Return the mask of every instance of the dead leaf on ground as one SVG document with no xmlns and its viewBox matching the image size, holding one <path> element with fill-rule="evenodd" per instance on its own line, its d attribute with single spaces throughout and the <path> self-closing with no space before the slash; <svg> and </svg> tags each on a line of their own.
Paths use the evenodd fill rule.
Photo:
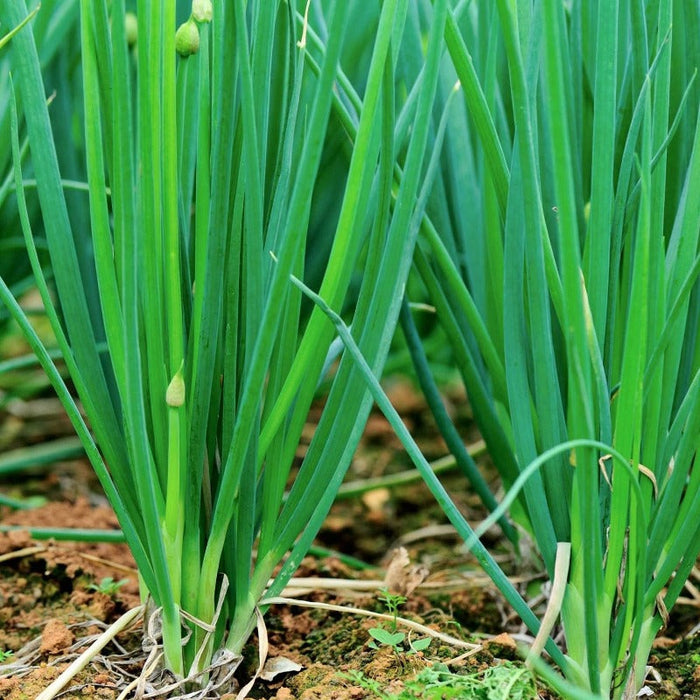
<svg viewBox="0 0 700 700">
<path fill-rule="evenodd" d="M 427 578 L 429 571 L 427 567 L 422 565 L 412 565 L 407 550 L 403 547 L 399 547 L 393 551 L 392 556 L 387 567 L 384 579 L 384 586 L 390 593 L 399 595 L 408 596 Z"/>
<path fill-rule="evenodd" d="M 260 678 L 268 682 L 273 680 L 277 676 L 284 673 L 295 673 L 300 671 L 304 667 L 288 658 L 281 656 L 276 657 L 268 658 L 264 666 L 263 670 L 260 674 Z"/>
</svg>

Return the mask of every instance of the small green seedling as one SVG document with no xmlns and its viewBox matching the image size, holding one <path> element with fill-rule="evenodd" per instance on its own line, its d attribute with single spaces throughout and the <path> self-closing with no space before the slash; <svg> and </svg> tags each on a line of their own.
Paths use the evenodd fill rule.
<svg viewBox="0 0 700 700">
<path fill-rule="evenodd" d="M 390 593 L 386 588 L 380 589 L 379 598 L 385 605 L 388 613 L 393 615 L 392 632 L 396 632 L 397 624 L 398 608 L 406 602 L 407 598 L 403 595 Z"/>
<path fill-rule="evenodd" d="M 369 629 L 369 634 L 373 637 L 373 641 L 369 641 L 369 646 L 374 649 L 380 649 L 379 645 L 392 647 L 396 653 L 398 653 L 403 650 L 403 643 L 405 639 L 405 634 L 402 632 L 393 632 L 382 627 L 377 627 Z"/>
<path fill-rule="evenodd" d="M 382 627 L 370 628 L 369 633 L 374 639 L 367 644 L 374 649 L 380 649 L 379 645 L 392 647 L 394 651 L 398 654 L 405 651 L 406 654 L 413 654 L 424 651 L 431 644 L 431 637 L 426 637 L 412 640 L 402 632 L 392 632 Z M 408 649 L 404 646 L 408 644 Z"/>
<path fill-rule="evenodd" d="M 362 671 L 352 670 L 346 673 L 338 673 L 339 677 L 347 680 L 369 691 L 382 700 L 391 700 L 391 696 L 384 692 L 382 684 L 376 680 L 366 676 Z"/>
<path fill-rule="evenodd" d="M 13 651 L 11 650 L 0 650 L 0 664 L 5 662 L 13 655 Z"/>
<path fill-rule="evenodd" d="M 406 597 L 399 594 L 392 594 L 386 589 L 381 589 L 379 599 L 384 603 L 389 614 L 394 617 L 389 629 L 380 626 L 369 629 L 369 633 L 373 639 L 369 644 L 370 648 L 378 649 L 382 646 L 390 646 L 396 654 L 406 651 L 407 655 L 425 650 L 429 646 L 431 639 L 427 637 L 413 641 L 408 638 L 405 633 L 397 631 L 398 608 L 406 602 Z M 407 651 L 405 646 L 406 642 L 408 646 Z"/>
<path fill-rule="evenodd" d="M 87 586 L 88 590 L 93 590 L 97 592 L 102 593 L 111 597 L 126 583 L 129 582 L 127 578 L 116 581 L 111 577 L 104 577 L 99 584 L 91 584 Z"/>
<path fill-rule="evenodd" d="M 404 681 L 404 685 L 398 693 L 387 692 L 381 683 L 356 670 L 340 676 L 369 691 L 381 700 L 461 700 L 468 698 L 472 700 L 535 700 L 538 696 L 533 677 L 527 670 L 507 662 L 490 667 L 486 670 L 462 675 L 452 673 L 444 664 L 438 664 L 425 668 L 417 675 Z"/>
<path fill-rule="evenodd" d="M 409 636 L 408 642 L 409 646 L 409 651 L 406 653 L 416 653 L 424 651 L 428 648 L 432 640 L 428 637 L 420 638 L 415 640 L 411 640 Z"/>
</svg>

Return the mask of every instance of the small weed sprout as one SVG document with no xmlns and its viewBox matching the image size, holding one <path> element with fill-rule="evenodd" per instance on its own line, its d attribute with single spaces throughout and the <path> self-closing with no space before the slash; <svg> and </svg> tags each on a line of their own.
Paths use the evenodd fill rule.
<svg viewBox="0 0 700 700">
<path fill-rule="evenodd" d="M 379 595 L 379 600 L 383 602 L 386 608 L 387 612 L 393 616 L 392 632 L 396 632 L 397 624 L 398 608 L 406 602 L 407 598 L 403 595 L 390 593 L 387 588 L 382 588 Z"/>
<path fill-rule="evenodd" d="M 0 664 L 4 663 L 13 655 L 13 651 L 11 650 L 0 650 Z"/>
<path fill-rule="evenodd" d="M 126 578 L 116 581 L 111 577 L 106 577 L 101 580 L 99 584 L 94 583 L 87 586 L 88 590 L 96 591 L 111 597 L 114 596 L 121 587 L 129 581 Z"/>
<path fill-rule="evenodd" d="M 384 692 L 381 683 L 373 679 L 368 677 L 361 671 L 352 670 L 346 673 L 340 673 L 339 677 L 349 681 L 372 693 L 381 700 L 391 700 L 391 696 Z"/>
<path fill-rule="evenodd" d="M 533 677 L 525 670 L 506 662 L 482 672 L 469 673 L 461 675 L 450 672 L 448 668 L 442 664 L 436 664 L 423 670 L 413 678 L 408 680 L 403 688 L 396 693 L 386 692 L 381 683 L 358 671 L 352 671 L 340 676 L 366 689 L 382 700 L 413 700 L 417 698 L 424 700 L 443 700 L 468 698 L 472 700 L 535 700 L 538 696 Z"/>
<path fill-rule="evenodd" d="M 369 644 L 370 648 L 379 649 L 379 645 L 391 647 L 397 655 L 403 650 L 403 643 L 405 639 L 405 633 L 401 632 L 393 632 L 380 626 L 369 629 L 369 633 L 373 639 Z"/>
<path fill-rule="evenodd" d="M 430 637 L 419 638 L 415 640 L 411 640 L 409 636 L 408 640 L 409 648 L 408 654 L 412 654 L 422 652 L 426 650 L 429 646 L 432 640 Z"/>
<path fill-rule="evenodd" d="M 414 641 L 406 637 L 405 633 L 397 631 L 398 608 L 406 602 L 406 597 L 399 594 L 392 594 L 385 588 L 380 591 L 379 598 L 384 604 L 388 613 L 392 615 L 393 619 L 389 629 L 382 626 L 370 628 L 369 633 L 373 639 L 369 643 L 370 648 L 379 649 L 379 645 L 391 647 L 397 655 L 405 650 L 407 654 L 413 654 L 424 651 L 429 645 L 432 640 L 428 637 L 418 639 Z M 408 646 L 408 650 L 405 649 L 405 642 Z"/>
</svg>

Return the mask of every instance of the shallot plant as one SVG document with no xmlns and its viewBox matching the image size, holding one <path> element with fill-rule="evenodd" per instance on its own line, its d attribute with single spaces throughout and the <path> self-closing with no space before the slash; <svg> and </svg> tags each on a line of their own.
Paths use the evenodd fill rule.
<svg viewBox="0 0 700 700">
<path fill-rule="evenodd" d="M 222 1 L 193 0 L 190 17 L 178 29 L 172 0 L 138 0 L 130 14 L 124 0 L 80 0 L 80 45 L 84 102 L 82 111 L 90 218 L 88 231 L 78 231 L 69 219 L 34 37 L 24 28 L 11 38 L 14 173 L 22 225 L 37 284 L 77 396 L 71 393 L 5 283 L 0 280 L 0 296 L 36 352 L 67 409 L 137 561 L 144 596 L 153 601 L 167 667 L 177 678 L 212 675 L 211 662 L 232 669 L 255 624 L 263 597 L 279 593 L 301 561 L 328 510 L 355 450 L 372 401 L 355 365 L 343 358 L 334 370 L 322 416 L 300 465 L 296 463 L 301 433 L 334 336 L 321 311 L 306 307 L 289 275 L 317 280 L 323 295 L 338 309 L 350 300 L 346 318 L 373 374 L 380 375 L 392 337 L 437 154 L 427 160 L 448 3 L 436 2 L 434 23 L 425 36 L 407 21 L 407 0 L 386 0 L 372 17 L 370 59 L 363 74 L 359 101 L 339 62 L 354 60 L 342 47 L 351 28 L 351 2 Z M 49 291 L 37 257 L 26 206 L 36 191 L 23 187 L 19 140 L 25 128 L 55 281 L 55 298 Z M 354 119 L 352 137 L 344 136 L 341 176 L 324 177 L 322 154 L 331 129 L 342 129 L 348 108 Z M 314 198 L 328 198 L 328 187 L 339 201 L 337 216 L 316 232 L 323 255 L 310 249 L 309 218 Z M 425 76 L 415 84 L 396 77 L 407 45 L 424 48 Z M 18 27 L 28 14 L 24 0 L 3 0 L 0 21 L 4 27 Z M 95 299 L 78 262 L 87 251 L 97 283 Z M 405 174 L 398 189 L 393 179 L 400 162 Z M 399 148 L 393 138 L 399 122 L 404 130 Z"/>
<path fill-rule="evenodd" d="M 509 495 L 510 515 L 534 540 L 560 599 L 565 658 L 556 658 L 564 677 L 548 674 L 565 695 L 633 698 L 643 684 L 651 645 L 681 593 L 700 551 L 700 186 L 700 8 L 697 3 L 614 0 L 603 2 L 497 2 L 459 4 L 449 15 L 444 36 L 450 63 L 442 68 L 462 83 L 464 101 L 447 126 L 442 163 L 427 210 L 415 256 L 415 271 L 448 339 L 482 433 Z M 441 405 L 412 312 L 406 304 L 401 318 L 418 374 L 448 443 L 460 454 L 463 450 Z"/>
<path fill-rule="evenodd" d="M 567 698 L 634 698 L 644 683 L 650 646 L 680 595 L 700 552 L 700 164 L 700 9 L 696 3 L 623 1 L 515 3 L 499 0 L 493 3 L 458 2 L 447 16 L 440 100 L 457 78 L 462 88 L 460 109 L 451 109 L 444 136 L 444 151 L 422 223 L 414 258 L 415 289 L 432 307 L 449 343 L 480 428 L 507 492 L 499 506 L 488 492 L 444 408 L 408 295 L 402 308 L 401 323 L 420 382 L 447 443 L 492 514 L 474 533 L 427 463 L 389 403 L 334 305 L 296 279 L 295 283 L 327 314 L 445 513 L 535 636 L 528 660 Z M 539 621 L 476 537 L 500 517 L 503 533 L 517 545 L 518 537 L 505 513 L 535 542 L 552 582 L 550 605 Z M 566 643 L 560 648 L 549 635 L 559 615 Z M 560 669 L 559 675 L 538 659 L 544 647 Z M 427 24 L 432 20 L 430 3 L 420 2 Z"/>
</svg>

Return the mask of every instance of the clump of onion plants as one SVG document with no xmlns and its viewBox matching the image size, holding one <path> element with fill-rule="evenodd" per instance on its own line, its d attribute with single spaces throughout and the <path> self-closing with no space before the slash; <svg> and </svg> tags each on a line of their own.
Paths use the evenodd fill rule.
<svg viewBox="0 0 700 700">
<path fill-rule="evenodd" d="M 700 551 L 700 286 L 700 91 L 696 78 L 700 55 L 700 11 L 696 5 L 672 3 L 511 3 L 501 0 L 491 4 L 459 3 L 447 18 L 445 40 L 450 62 L 442 65 L 443 98 L 458 77 L 465 97 L 446 124 L 444 151 L 415 252 L 413 289 L 420 296 L 405 299 L 400 321 L 422 386 L 449 448 L 492 514 L 474 534 L 423 458 L 370 372 L 345 323 L 324 299 L 297 283 L 329 316 L 434 494 L 491 577 L 536 636 L 528 658 L 566 698 L 634 698 L 644 681 L 651 644 L 678 598 Z M 467 391 L 477 421 L 508 492 L 500 506 L 489 492 L 443 408 L 410 301 L 431 303 Z M 499 518 L 505 535 L 517 546 L 518 536 L 504 516 L 507 512 L 534 540 L 553 583 L 550 607 L 539 621 L 475 536 Z M 559 649 L 549 636 L 559 614 L 566 644 Z M 537 658 L 544 647 L 561 670 L 557 675 Z"/>
<path fill-rule="evenodd" d="M 327 512 L 357 444 L 372 401 L 352 361 L 340 360 L 322 415 L 300 469 L 292 471 L 300 435 L 333 338 L 333 329 L 319 310 L 308 311 L 289 276 L 318 280 L 322 296 L 341 309 L 355 283 L 348 321 L 373 374 L 380 374 L 391 341 L 425 199 L 426 158 L 447 3 L 435 3 L 438 20 L 426 39 L 426 78 L 396 89 L 404 33 L 417 31 L 406 19 L 408 3 L 387 0 L 372 21 L 371 55 L 362 78 L 362 99 L 354 102 L 338 61 L 350 24 L 350 3 L 313 3 L 306 13 L 294 2 L 195 1 L 185 29 L 177 33 L 174 1 L 139 0 L 128 20 L 124 0 L 80 1 L 84 141 L 88 179 L 90 226 L 79 234 L 70 223 L 51 132 L 36 47 L 30 31 L 19 31 L 10 42 L 13 81 L 22 113 L 13 108 L 14 168 L 22 225 L 37 284 L 87 421 L 5 284 L 0 280 L 0 296 L 27 336 L 62 399 L 117 516 L 138 565 L 144 592 L 158 609 L 166 667 L 179 678 L 207 671 L 212 660 L 234 664 L 253 628 L 264 597 L 280 592 L 299 564 Z M 25 125 L 55 280 L 56 298 L 49 294 L 32 239 L 19 158 L 19 139 Z M 341 177 L 324 178 L 320 163 L 330 124 L 339 129 L 350 103 L 354 120 Z M 312 203 L 327 187 L 340 202 L 337 216 L 323 227 L 325 253 L 309 262 L 309 220 Z M 24 0 L 8 0 L 0 5 L 0 23 L 17 27 L 26 15 Z M 90 299 L 78 259 L 85 253 L 85 245 L 97 283 L 96 299 Z M 394 173 L 400 161 L 407 173 L 394 191 Z M 426 38 L 413 33 L 412 51 Z M 393 137 L 401 121 L 400 143 Z"/>
<path fill-rule="evenodd" d="M 416 251 L 415 274 L 449 342 L 479 425 L 509 494 L 510 515 L 533 536 L 548 572 L 558 582 L 565 655 L 549 647 L 564 676 L 547 674 L 566 697 L 634 697 L 644 681 L 647 658 L 655 635 L 664 626 L 700 551 L 700 286 L 700 89 L 696 78 L 700 59 L 700 11 L 694 3 L 574 2 L 511 3 L 501 0 L 493 3 L 462 3 L 449 15 L 445 37 L 450 60 L 445 82 L 460 78 L 464 96 L 463 109 L 448 122 L 443 159 Z M 406 305 L 401 320 L 420 378 L 446 439 L 462 462 L 468 458 L 442 407 L 413 315 Z M 540 626 L 496 572 L 497 580 L 535 634 Z"/>
</svg>

